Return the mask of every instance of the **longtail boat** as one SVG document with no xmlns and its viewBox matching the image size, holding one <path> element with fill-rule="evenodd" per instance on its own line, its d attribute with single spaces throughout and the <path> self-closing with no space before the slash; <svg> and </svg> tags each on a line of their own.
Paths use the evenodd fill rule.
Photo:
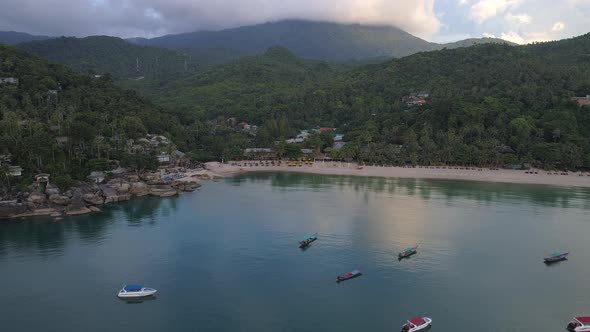
<svg viewBox="0 0 590 332">
<path fill-rule="evenodd" d="M 311 235 L 307 235 L 302 241 L 299 241 L 299 248 L 303 248 L 302 249 L 306 247 L 313 242 L 317 240 L 317 233 L 315 233 Z"/>
<path fill-rule="evenodd" d="M 407 258 L 417 253 L 417 250 L 418 246 L 414 246 L 416 247 L 408 248 L 405 249 L 397 255 L 400 260 L 406 258 Z"/>
<path fill-rule="evenodd" d="M 547 264 L 549 264 L 561 261 L 567 260 L 567 256 L 569 255 L 569 252 L 564 253 L 560 253 L 556 252 L 557 253 L 553 253 L 544 258 L 544 262 Z"/>
<path fill-rule="evenodd" d="M 353 271 L 343 274 L 345 275 L 337 276 L 336 281 L 337 283 L 355 278 L 361 276 L 362 274 L 360 270 L 353 270 Z"/>
</svg>

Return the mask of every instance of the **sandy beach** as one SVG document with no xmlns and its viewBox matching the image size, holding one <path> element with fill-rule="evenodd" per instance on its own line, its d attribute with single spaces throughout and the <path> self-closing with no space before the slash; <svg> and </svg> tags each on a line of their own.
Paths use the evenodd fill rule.
<svg viewBox="0 0 590 332">
<path fill-rule="evenodd" d="M 355 176 L 401 178 L 437 179 L 490 182 L 503 183 L 515 183 L 548 185 L 574 187 L 590 187 L 590 173 L 570 172 L 566 175 L 562 172 L 538 170 L 538 169 L 526 171 L 522 170 L 509 170 L 503 169 L 491 170 L 487 168 L 467 168 L 457 167 L 437 168 L 431 167 L 427 168 L 418 166 L 414 168 L 392 167 L 368 166 L 358 169 L 358 165 L 353 163 L 335 163 L 319 161 L 309 165 L 290 167 L 283 162 L 281 166 L 249 166 L 243 162 L 223 164 L 216 162 L 206 164 L 207 169 L 213 174 L 226 177 L 253 172 L 290 172 L 329 175 L 340 175 Z"/>
</svg>

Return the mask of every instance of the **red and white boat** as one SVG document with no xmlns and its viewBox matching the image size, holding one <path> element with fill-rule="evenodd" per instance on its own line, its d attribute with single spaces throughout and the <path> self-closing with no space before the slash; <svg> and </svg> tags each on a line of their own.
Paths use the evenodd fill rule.
<svg viewBox="0 0 590 332">
<path fill-rule="evenodd" d="M 430 327 L 432 322 L 432 319 L 427 317 L 414 317 L 416 318 L 409 319 L 406 324 L 402 326 L 402 331 L 407 332 L 421 331 L 426 329 Z"/>
<path fill-rule="evenodd" d="M 586 331 L 590 331 L 590 316 L 586 317 L 574 317 L 574 320 L 568 323 L 567 328 L 568 331 L 579 332 Z"/>
</svg>

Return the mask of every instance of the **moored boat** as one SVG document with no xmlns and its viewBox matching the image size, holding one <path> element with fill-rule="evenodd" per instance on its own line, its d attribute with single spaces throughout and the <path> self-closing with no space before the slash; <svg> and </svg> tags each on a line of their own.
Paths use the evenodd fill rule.
<svg viewBox="0 0 590 332">
<path fill-rule="evenodd" d="M 577 332 L 590 331 L 590 316 L 585 316 L 587 317 L 574 317 L 574 319 L 570 322 L 568 324 L 566 328 L 569 331 L 573 332 Z"/>
<path fill-rule="evenodd" d="M 336 283 L 337 281 L 337 283 L 355 278 L 361 276 L 362 274 L 360 270 L 353 270 L 353 271 L 343 274 L 345 275 L 337 276 Z"/>
<path fill-rule="evenodd" d="M 299 241 L 299 248 L 304 248 L 306 247 L 313 242 L 317 240 L 317 233 L 314 233 L 314 234 L 306 236 L 302 241 Z"/>
<path fill-rule="evenodd" d="M 424 330 L 430 327 L 432 323 L 432 319 L 427 317 L 416 317 L 408 320 L 407 323 L 402 326 L 402 331 L 407 332 L 412 332 Z"/>
<path fill-rule="evenodd" d="M 417 253 L 417 250 L 418 246 L 414 246 L 416 247 L 408 248 L 405 249 L 397 255 L 400 260 L 406 258 L 407 258 Z"/>
<path fill-rule="evenodd" d="M 560 253 L 556 252 L 557 253 L 553 253 L 544 258 L 544 262 L 547 264 L 553 263 L 561 261 L 567 260 L 567 256 L 569 255 L 569 252 L 564 253 Z"/>
<path fill-rule="evenodd" d="M 125 285 L 118 294 L 118 297 L 126 299 L 135 298 L 140 298 L 151 297 L 155 296 L 157 290 L 152 288 L 146 287 L 139 285 Z"/>
</svg>

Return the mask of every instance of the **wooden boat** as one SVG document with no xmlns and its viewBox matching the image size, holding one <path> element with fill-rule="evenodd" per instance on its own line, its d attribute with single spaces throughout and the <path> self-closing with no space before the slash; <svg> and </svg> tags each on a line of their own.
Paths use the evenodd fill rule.
<svg viewBox="0 0 590 332">
<path fill-rule="evenodd" d="M 567 260 L 567 256 L 569 255 L 569 252 L 563 253 L 559 253 L 555 252 L 557 253 L 553 253 L 544 258 L 544 262 L 547 264 L 549 264 L 561 261 Z"/>
<path fill-rule="evenodd" d="M 405 332 L 412 332 L 424 330 L 430 327 L 432 323 L 432 319 L 427 317 L 416 317 L 408 320 L 407 323 L 402 326 L 402 331 Z"/>
<path fill-rule="evenodd" d="M 314 233 L 314 234 L 306 236 L 302 241 L 299 241 L 299 248 L 303 248 L 302 249 L 306 247 L 313 242 L 317 240 L 317 233 Z"/>
<path fill-rule="evenodd" d="M 337 283 L 355 278 L 361 276 L 362 274 L 360 270 L 353 270 L 353 271 L 343 274 L 345 275 L 337 276 L 336 283 L 337 281 Z"/>
<path fill-rule="evenodd" d="M 416 247 L 408 248 L 404 249 L 401 253 L 398 254 L 398 258 L 401 260 L 402 259 L 407 258 L 411 256 L 416 254 L 418 246 L 414 246 Z"/>
<path fill-rule="evenodd" d="M 574 319 L 570 322 L 568 324 L 566 328 L 568 331 L 575 332 L 590 331 L 590 317 L 574 317 Z"/>
</svg>

